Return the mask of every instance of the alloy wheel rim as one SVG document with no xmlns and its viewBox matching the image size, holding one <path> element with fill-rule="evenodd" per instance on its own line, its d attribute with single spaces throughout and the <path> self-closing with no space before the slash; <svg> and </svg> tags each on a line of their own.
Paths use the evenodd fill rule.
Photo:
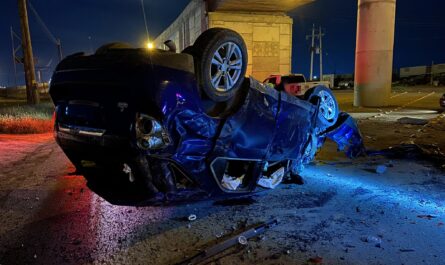
<svg viewBox="0 0 445 265">
<path fill-rule="evenodd" d="M 320 105 L 319 110 L 324 118 L 327 120 L 331 120 L 335 118 L 336 108 L 335 99 L 328 92 L 321 90 L 318 94 L 318 95 L 320 99 Z"/>
<path fill-rule="evenodd" d="M 235 85 L 240 78 L 243 65 L 243 56 L 240 47 L 236 43 L 232 42 L 226 42 L 217 48 L 212 58 L 210 66 L 210 78 L 212 86 L 216 91 L 221 92 L 227 92 L 233 89 Z"/>
</svg>

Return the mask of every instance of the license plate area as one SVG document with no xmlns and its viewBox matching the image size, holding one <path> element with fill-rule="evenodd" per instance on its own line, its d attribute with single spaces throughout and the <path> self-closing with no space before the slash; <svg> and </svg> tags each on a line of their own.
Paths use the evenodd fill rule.
<svg viewBox="0 0 445 265">
<path fill-rule="evenodd" d="M 63 108 L 60 114 L 60 122 L 71 125 L 98 128 L 102 128 L 104 124 L 104 119 L 101 106 L 97 102 L 83 101 L 69 101 Z"/>
</svg>

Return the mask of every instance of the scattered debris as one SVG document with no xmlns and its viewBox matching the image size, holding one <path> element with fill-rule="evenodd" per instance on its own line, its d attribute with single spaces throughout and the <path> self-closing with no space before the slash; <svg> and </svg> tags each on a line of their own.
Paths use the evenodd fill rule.
<svg viewBox="0 0 445 265">
<path fill-rule="evenodd" d="M 224 233 L 225 232 L 221 232 L 216 234 L 215 235 L 216 238 L 220 238 L 223 237 Z"/>
<path fill-rule="evenodd" d="M 373 243 L 375 247 L 381 248 L 380 247 L 382 242 L 380 238 L 375 236 L 364 236 L 359 239 L 363 242 L 369 243 Z"/>
<path fill-rule="evenodd" d="M 247 245 L 248 243 L 247 238 L 244 236 L 239 236 L 238 239 L 238 243 L 242 245 Z"/>
<path fill-rule="evenodd" d="M 307 261 L 310 263 L 317 264 L 322 264 L 323 262 L 323 258 L 318 256 L 316 257 L 311 258 Z"/>
<path fill-rule="evenodd" d="M 266 229 L 274 227 L 278 224 L 278 220 L 275 219 L 266 223 L 263 223 L 255 227 L 251 228 L 246 231 L 242 233 L 210 247 L 201 251 L 197 254 L 177 264 L 180 265 L 199 264 L 204 261 L 211 257 L 216 255 L 233 246 L 239 244 L 245 240 L 246 244 L 248 239 L 255 237 L 264 232 Z"/>
<path fill-rule="evenodd" d="M 427 215 L 418 215 L 417 217 L 419 218 L 431 220 L 432 219 L 437 217 L 429 214 Z"/>
<path fill-rule="evenodd" d="M 194 214 L 190 214 L 187 219 L 190 221 L 195 221 L 197 218 L 198 217 Z"/>
<path fill-rule="evenodd" d="M 387 166 L 383 165 L 378 165 L 376 168 L 376 173 L 381 174 L 385 173 L 387 169 Z"/>
<path fill-rule="evenodd" d="M 401 124 L 418 125 L 424 125 L 428 124 L 428 120 L 424 119 L 412 118 L 408 117 L 398 118 L 397 122 Z"/>
<path fill-rule="evenodd" d="M 281 183 L 283 179 L 285 171 L 284 167 L 282 167 L 273 173 L 272 173 L 270 177 L 264 176 L 261 177 L 258 182 L 258 185 L 264 188 L 273 189 Z"/>
<path fill-rule="evenodd" d="M 374 137 L 369 136 L 365 136 L 366 138 L 371 140 L 372 141 L 376 141 L 376 138 Z"/>
<path fill-rule="evenodd" d="M 124 163 L 123 166 L 123 172 L 128 175 L 129 180 L 131 183 L 135 181 L 134 175 L 131 168 L 128 164 Z"/>
<path fill-rule="evenodd" d="M 244 174 L 240 177 L 237 178 L 237 177 L 230 176 L 226 174 L 225 173 L 222 179 L 221 184 L 226 189 L 235 191 L 241 184 L 243 180 L 245 175 Z"/>
<path fill-rule="evenodd" d="M 367 155 L 383 155 L 390 158 L 418 159 L 423 159 L 428 161 L 432 161 L 435 164 L 440 167 L 440 166 L 445 164 L 445 155 L 442 151 L 437 145 L 433 144 L 425 145 L 421 144 L 407 143 L 402 143 L 402 144 L 388 148 L 389 149 L 384 149 L 378 152 L 372 152 Z"/>
<path fill-rule="evenodd" d="M 399 249 L 400 252 L 413 252 L 416 250 L 412 249 Z"/>
</svg>

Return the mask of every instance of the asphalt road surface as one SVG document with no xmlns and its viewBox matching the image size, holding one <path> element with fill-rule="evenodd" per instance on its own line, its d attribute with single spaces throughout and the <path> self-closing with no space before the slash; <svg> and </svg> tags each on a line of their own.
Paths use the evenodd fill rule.
<svg viewBox="0 0 445 265">
<path fill-rule="evenodd" d="M 314 163 L 304 170 L 305 185 L 282 184 L 275 189 L 245 199 L 226 202 L 205 201 L 180 206 L 148 207 L 114 206 L 91 192 L 82 176 L 76 175 L 75 170 L 54 141 L 51 134 L 18 136 L 0 135 L 0 264 L 175 264 L 205 248 L 236 234 L 253 225 L 275 218 L 279 219 L 279 225 L 248 241 L 248 245 L 237 245 L 209 260 L 208 264 L 445 264 L 445 176 L 439 165 L 430 160 L 389 158 L 372 156 L 350 161 L 338 152 L 332 142 L 327 144 Z M 353 109 L 351 105 L 352 93 L 340 91 L 337 95 L 343 109 L 352 110 L 358 119 L 368 148 L 377 150 L 402 143 L 413 143 L 433 144 L 445 151 L 445 118 L 438 106 L 439 92 L 426 91 L 393 94 L 392 107 L 381 109 Z M 398 124 L 397 119 L 404 116 L 429 119 L 429 123 L 425 126 Z M 377 167 L 382 165 L 386 167 L 383 173 L 376 173 Z M 198 217 L 194 222 L 186 219 L 191 213 Z"/>
</svg>

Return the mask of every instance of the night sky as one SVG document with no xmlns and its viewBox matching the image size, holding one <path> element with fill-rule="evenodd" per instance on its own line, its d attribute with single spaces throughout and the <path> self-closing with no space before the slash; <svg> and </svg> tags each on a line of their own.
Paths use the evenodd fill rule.
<svg viewBox="0 0 445 265">
<path fill-rule="evenodd" d="M 102 44 L 115 41 L 123 41 L 141 47 L 146 37 L 145 28 L 141 9 L 140 0 L 30 0 L 33 5 L 54 35 L 62 40 L 64 56 L 79 51 L 90 52 Z M 326 33 L 324 40 L 324 56 L 325 73 L 352 73 L 354 69 L 354 59 L 356 27 L 357 0 L 318 0 L 314 3 L 304 6 L 290 13 L 294 20 L 293 72 L 309 74 L 309 43 L 304 36 L 310 33 L 312 24 L 321 25 Z M 395 68 L 435 63 L 445 63 L 445 1 L 441 0 L 399 0 L 397 4 L 396 32 L 394 62 Z M 0 4 L 0 86 L 14 85 L 11 54 L 10 27 L 12 25 L 16 32 L 20 33 L 17 5 L 17 0 L 2 0 Z M 155 37 L 176 18 L 187 4 L 188 0 L 179 0 L 157 1 L 145 0 L 150 35 Z M 51 61 L 51 69 L 57 64 L 57 50 L 36 21 L 34 15 L 29 12 L 34 54 L 38 59 L 38 66 L 45 66 Z M 22 66 L 19 65 L 19 81 L 23 82 Z M 44 74 L 44 80 L 48 80 L 51 74 L 50 70 Z"/>
</svg>

